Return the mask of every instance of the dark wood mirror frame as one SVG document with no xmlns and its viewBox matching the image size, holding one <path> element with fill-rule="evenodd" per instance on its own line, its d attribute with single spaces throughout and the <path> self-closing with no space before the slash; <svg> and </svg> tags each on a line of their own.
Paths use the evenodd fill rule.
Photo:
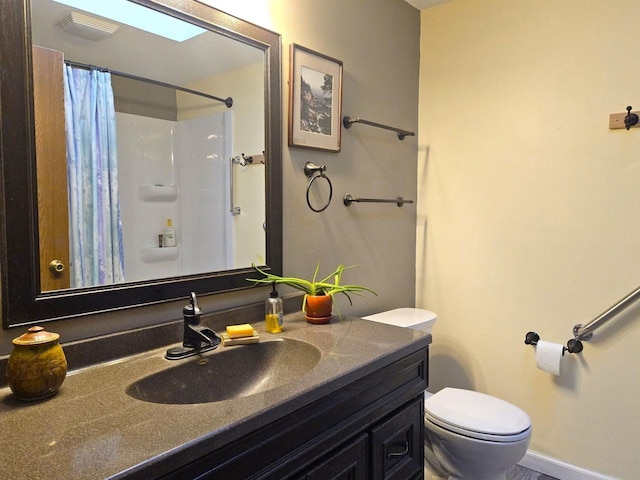
<svg viewBox="0 0 640 480">
<path fill-rule="evenodd" d="M 204 295 L 231 291 L 252 287 L 246 280 L 254 271 L 250 268 L 132 283 L 41 293 L 39 267 L 39 245 L 32 73 L 30 15 L 30 0 L 4 0 L 0 26 L 3 36 L 0 46 L 0 159 L 0 186 L 1 190 L 0 239 L 3 329 L 52 320 L 169 301 L 188 296 L 191 291 Z M 266 178 L 267 270 L 280 274 L 282 269 L 282 177 L 281 42 L 280 35 L 236 18 L 193 0 L 133 0 L 133 1 L 261 49 L 265 52 L 265 112 Z"/>
</svg>

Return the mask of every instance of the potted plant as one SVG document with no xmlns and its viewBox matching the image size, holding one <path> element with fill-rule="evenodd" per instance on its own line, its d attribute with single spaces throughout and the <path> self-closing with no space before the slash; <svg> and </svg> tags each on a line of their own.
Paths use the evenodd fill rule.
<svg viewBox="0 0 640 480">
<path fill-rule="evenodd" d="M 320 280 L 317 279 L 320 266 L 318 262 L 312 280 L 293 277 L 284 277 L 265 272 L 255 265 L 251 265 L 265 278 L 257 279 L 246 279 L 256 284 L 284 284 L 304 292 L 302 307 L 306 320 L 310 323 L 318 324 L 329 323 L 332 317 L 333 296 L 340 293 L 346 296 L 350 304 L 352 304 L 351 294 L 361 296 L 366 292 L 378 295 L 374 291 L 366 287 L 358 285 L 345 285 L 341 284 L 343 272 L 355 266 L 346 267 L 341 264 L 329 275 Z"/>
</svg>

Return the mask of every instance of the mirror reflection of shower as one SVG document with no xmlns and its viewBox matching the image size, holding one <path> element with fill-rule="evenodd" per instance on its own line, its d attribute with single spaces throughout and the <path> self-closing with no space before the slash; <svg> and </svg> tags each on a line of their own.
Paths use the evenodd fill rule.
<svg viewBox="0 0 640 480">
<path fill-rule="evenodd" d="M 187 40 L 177 41 L 148 34 L 122 23 L 113 33 L 98 39 L 78 38 L 74 25 L 80 16 L 93 14 L 49 0 L 32 0 L 33 44 L 55 52 L 65 61 L 98 66 L 110 71 L 115 105 L 117 160 L 113 159 L 117 177 L 117 195 L 112 188 L 111 200 L 120 200 L 120 221 L 100 222 L 102 230 L 91 227 L 88 234 L 73 247 L 73 236 L 65 239 L 44 223 L 43 211 L 48 209 L 57 212 L 52 223 L 60 223 L 61 211 L 52 197 L 64 198 L 61 184 L 55 185 L 49 193 L 39 182 L 43 176 L 53 178 L 48 169 L 38 176 L 39 205 L 41 282 L 43 291 L 162 278 L 247 267 L 266 256 L 264 165 L 235 167 L 234 177 L 235 199 L 242 207 L 242 214 L 234 217 L 225 212 L 229 205 L 229 159 L 242 153 L 257 153 L 265 150 L 264 105 L 264 56 L 262 50 L 208 31 L 202 31 Z M 226 98 L 233 97 L 233 107 L 182 91 L 128 78 L 116 74 L 128 74 Z M 113 253 L 92 257 L 87 246 L 89 236 L 101 246 L 110 245 Z M 176 246 L 160 246 L 159 237 L 167 227 L 169 218 Z M 60 257 L 67 266 L 62 275 L 53 274 L 47 269 L 51 261 Z M 80 230 L 78 212 L 87 208 L 69 211 L 69 225 L 64 231 Z M 37 137 L 45 130 L 52 130 L 49 110 L 36 125 Z M 86 264 L 97 265 L 98 277 L 73 256 L 78 252 L 86 256 Z M 48 145 L 45 155 L 36 154 L 39 171 L 41 163 L 54 163 Z M 62 247 L 73 255 L 68 259 L 45 250 L 50 247 Z M 67 283 L 47 284 L 53 278 L 70 274 Z M 69 17 L 73 21 L 63 29 L 59 22 Z M 115 228 L 104 230 L 104 225 L 121 226 L 121 233 Z M 117 266 L 111 274 L 105 268 L 108 264 Z M 64 125 L 57 131 L 62 140 L 64 136 Z M 73 280 L 79 271 L 83 280 Z M 47 75 L 49 66 L 40 68 Z"/>
<path fill-rule="evenodd" d="M 121 196 L 123 207 L 123 225 L 127 281 L 178 276 L 185 272 L 198 273 L 231 268 L 233 260 L 232 229 L 231 217 L 225 210 L 228 187 L 225 158 L 229 157 L 231 133 L 231 111 L 195 119 L 173 121 L 122 113 L 118 114 L 118 146 L 120 162 Z M 169 222 L 174 232 L 174 241 L 170 245 L 162 238 Z"/>
</svg>

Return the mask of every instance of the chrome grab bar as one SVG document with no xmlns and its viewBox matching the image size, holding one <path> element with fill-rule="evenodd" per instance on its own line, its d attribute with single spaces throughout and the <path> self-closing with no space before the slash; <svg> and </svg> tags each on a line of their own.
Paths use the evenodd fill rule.
<svg viewBox="0 0 640 480">
<path fill-rule="evenodd" d="M 637 289 L 630 293 L 612 306 L 599 315 L 586 325 L 578 324 L 574 326 L 573 330 L 574 336 L 577 341 L 584 340 L 589 340 L 595 330 L 607 322 L 612 318 L 640 299 L 640 286 Z"/>
<path fill-rule="evenodd" d="M 260 154 L 255 154 L 247 157 L 243 152 L 241 155 L 235 156 L 230 159 L 230 186 L 229 190 L 230 198 L 230 213 L 234 216 L 241 214 L 241 207 L 237 206 L 234 206 L 234 164 L 244 167 L 251 165 L 266 165 L 266 158 L 264 152 Z"/>
<path fill-rule="evenodd" d="M 591 339 L 594 331 L 640 299 L 640 286 L 637 289 L 627 295 L 619 301 L 599 315 L 586 325 L 578 324 L 573 327 L 574 338 L 569 340 L 566 347 L 563 350 L 563 356 L 565 351 L 572 353 L 580 353 L 583 349 L 582 341 L 587 341 Z M 528 345 L 536 345 L 541 337 L 535 332 L 530 331 L 526 335 L 524 343 Z"/>
<path fill-rule="evenodd" d="M 229 188 L 230 200 L 230 212 L 232 216 L 238 216 L 241 212 L 241 207 L 237 206 L 234 206 L 234 164 L 245 165 L 243 158 L 239 156 L 235 156 L 230 159 L 230 184 Z"/>
</svg>

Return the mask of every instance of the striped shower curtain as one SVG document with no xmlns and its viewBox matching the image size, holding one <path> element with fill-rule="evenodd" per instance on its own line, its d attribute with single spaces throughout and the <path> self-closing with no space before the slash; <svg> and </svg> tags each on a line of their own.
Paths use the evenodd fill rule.
<svg viewBox="0 0 640 480">
<path fill-rule="evenodd" d="M 71 287 L 82 287 L 124 282 L 124 261 L 122 237 L 122 227 L 118 189 L 115 111 L 111 83 L 111 74 L 94 69 L 86 70 L 64 65 L 64 90 L 66 121 L 67 160 L 69 199 L 71 272 Z"/>
</svg>

